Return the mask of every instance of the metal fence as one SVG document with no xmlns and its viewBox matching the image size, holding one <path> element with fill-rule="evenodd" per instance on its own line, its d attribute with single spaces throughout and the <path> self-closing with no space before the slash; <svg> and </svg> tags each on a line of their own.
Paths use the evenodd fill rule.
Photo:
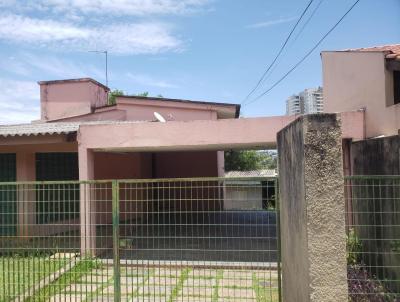
<svg viewBox="0 0 400 302">
<path fill-rule="evenodd" d="M 280 301 L 280 263 L 279 259 L 277 181 L 273 178 L 202 178 L 198 179 L 129 180 L 77 182 L 0 183 L 0 301 L 229 301 Z"/>
<path fill-rule="evenodd" d="M 347 233 L 347 250 L 349 295 L 351 301 L 400 301 L 400 176 L 354 176 L 345 178 L 346 211 Z"/>
</svg>

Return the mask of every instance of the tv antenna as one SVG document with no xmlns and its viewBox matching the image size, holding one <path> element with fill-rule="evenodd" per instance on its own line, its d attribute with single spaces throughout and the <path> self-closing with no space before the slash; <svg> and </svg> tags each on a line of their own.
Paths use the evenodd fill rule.
<svg viewBox="0 0 400 302">
<path fill-rule="evenodd" d="M 106 50 L 89 50 L 89 52 L 94 53 L 100 54 L 104 54 L 105 56 L 105 73 L 106 81 L 106 85 L 108 88 L 108 51 Z"/>
</svg>

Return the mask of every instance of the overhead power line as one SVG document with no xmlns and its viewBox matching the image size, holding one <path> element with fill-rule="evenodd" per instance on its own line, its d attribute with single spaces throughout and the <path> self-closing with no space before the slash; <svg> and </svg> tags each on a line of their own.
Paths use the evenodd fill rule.
<svg viewBox="0 0 400 302">
<path fill-rule="evenodd" d="M 250 92 L 242 102 L 242 104 L 255 92 L 262 82 L 267 74 L 275 63 L 283 51 L 292 35 L 300 22 L 308 10 L 311 5 L 314 1 L 315 0 L 310 0 L 306 7 L 305 8 L 294 26 L 287 37 L 274 59 L 267 68 L 259 80 L 256 85 Z"/>
<path fill-rule="evenodd" d="M 332 32 L 353 9 L 360 1 L 361 0 L 356 0 L 353 4 L 346 12 L 335 24 L 315 45 L 314 47 L 313 47 L 294 65 L 278 80 L 266 90 L 254 99 L 244 105 L 247 105 L 255 102 L 268 93 L 279 84 L 290 74 L 301 64 L 309 57 L 312 53 L 325 39 Z"/>
<path fill-rule="evenodd" d="M 303 26 L 302 26 L 293 40 L 292 44 L 294 44 L 297 40 L 301 34 L 304 30 L 305 28 L 309 23 L 321 5 L 324 1 L 325 0 L 320 0 L 318 4 L 317 4 L 315 8 L 311 13 L 308 19 L 304 22 Z"/>
</svg>

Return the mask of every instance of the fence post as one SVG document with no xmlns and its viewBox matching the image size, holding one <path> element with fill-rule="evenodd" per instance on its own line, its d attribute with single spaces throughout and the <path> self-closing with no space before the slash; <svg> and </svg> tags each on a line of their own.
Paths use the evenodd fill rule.
<svg viewBox="0 0 400 302">
<path fill-rule="evenodd" d="M 120 266 L 119 243 L 119 221 L 120 213 L 119 202 L 120 204 L 119 195 L 119 184 L 117 180 L 112 180 L 112 211 L 113 233 L 113 259 L 114 281 L 114 302 L 121 302 L 121 294 L 120 273 Z"/>
<path fill-rule="evenodd" d="M 276 225 L 277 247 L 277 262 L 278 284 L 278 302 L 282 302 L 282 281 L 281 260 L 281 242 L 280 221 L 280 211 L 279 188 L 279 184 L 278 179 L 275 179 L 275 189 L 274 187 L 275 192 L 275 196 L 276 218 Z"/>
<path fill-rule="evenodd" d="M 325 302 L 348 301 L 345 219 L 345 207 L 343 169 L 342 157 L 341 124 L 340 117 L 335 114 L 314 114 L 302 116 L 278 133 L 279 178 L 280 194 L 280 221 L 282 253 L 282 293 L 284 302 Z"/>
</svg>

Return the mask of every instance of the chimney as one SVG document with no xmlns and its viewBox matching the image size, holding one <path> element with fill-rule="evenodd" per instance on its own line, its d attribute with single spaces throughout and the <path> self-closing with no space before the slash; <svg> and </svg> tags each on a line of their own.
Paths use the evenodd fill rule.
<svg viewBox="0 0 400 302">
<path fill-rule="evenodd" d="M 108 93 L 110 89 L 106 86 L 90 78 L 82 78 L 78 79 L 74 79 L 49 81 L 43 81 L 37 82 L 40 86 L 41 112 L 41 121 L 48 121 L 71 117 L 92 113 L 97 108 L 102 107 L 107 105 L 107 101 Z"/>
</svg>

